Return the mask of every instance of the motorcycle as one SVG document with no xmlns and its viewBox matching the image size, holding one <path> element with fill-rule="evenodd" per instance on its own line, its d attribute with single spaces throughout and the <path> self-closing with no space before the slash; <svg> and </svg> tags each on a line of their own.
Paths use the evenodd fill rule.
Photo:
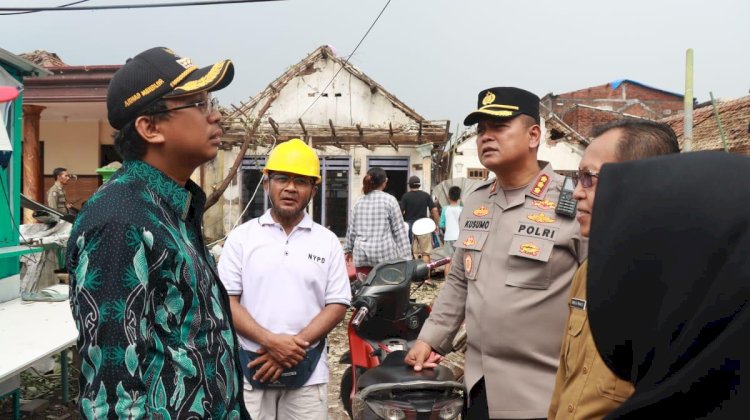
<svg viewBox="0 0 750 420">
<path fill-rule="evenodd" d="M 389 420 L 422 419 L 452 420 L 460 418 L 463 412 L 465 388 L 461 382 L 456 381 L 451 370 L 443 366 L 416 372 L 404 362 L 406 354 L 415 341 L 430 311 L 429 305 L 417 303 L 410 297 L 410 284 L 424 280 L 432 269 L 449 263 L 451 258 L 444 258 L 429 264 L 418 261 L 394 261 L 382 263 L 373 268 L 364 281 L 354 279 L 352 305 L 355 310 L 348 325 L 349 351 L 341 357 L 340 363 L 351 364 L 342 375 L 340 394 L 343 406 L 354 420 L 385 419 Z"/>
</svg>

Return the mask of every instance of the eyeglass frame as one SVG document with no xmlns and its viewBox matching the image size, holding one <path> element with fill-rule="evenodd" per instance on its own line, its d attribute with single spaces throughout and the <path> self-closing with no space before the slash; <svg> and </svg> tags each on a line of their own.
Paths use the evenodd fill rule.
<svg viewBox="0 0 750 420">
<path fill-rule="evenodd" d="M 197 108 L 206 116 L 210 115 L 214 110 L 219 110 L 218 105 L 219 103 L 218 98 L 213 98 L 209 96 L 205 99 L 191 103 L 161 110 L 150 112 L 143 115 L 154 115 L 172 112 L 173 111 L 195 107 Z"/>
<path fill-rule="evenodd" d="M 580 169 L 572 174 L 572 179 L 574 183 L 574 186 L 578 186 L 579 180 L 583 188 L 589 188 L 593 187 L 594 183 L 594 178 L 599 178 L 600 171 L 592 171 L 587 169 L 585 170 Z"/>
<path fill-rule="evenodd" d="M 294 183 L 295 187 L 300 187 L 315 186 L 315 180 L 308 176 L 296 175 L 292 176 L 282 173 L 272 172 L 268 174 L 269 180 L 275 182 L 283 187 L 289 186 L 290 182 Z M 282 177 L 286 178 L 286 180 L 282 181 L 277 178 Z"/>
</svg>

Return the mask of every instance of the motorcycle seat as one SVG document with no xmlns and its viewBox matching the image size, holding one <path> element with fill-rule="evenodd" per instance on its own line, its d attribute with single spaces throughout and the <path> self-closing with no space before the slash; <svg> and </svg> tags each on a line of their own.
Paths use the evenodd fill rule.
<svg viewBox="0 0 750 420">
<path fill-rule="evenodd" d="M 394 351 L 388 355 L 384 361 L 378 366 L 374 368 L 366 370 L 360 377 L 357 382 L 357 389 L 363 389 L 373 384 L 394 383 L 405 383 L 413 381 L 424 380 L 440 382 L 443 381 L 455 381 L 452 371 L 446 367 L 440 365 L 433 369 L 424 369 L 419 372 L 414 371 L 412 367 L 407 365 L 403 361 L 407 351 Z"/>
</svg>

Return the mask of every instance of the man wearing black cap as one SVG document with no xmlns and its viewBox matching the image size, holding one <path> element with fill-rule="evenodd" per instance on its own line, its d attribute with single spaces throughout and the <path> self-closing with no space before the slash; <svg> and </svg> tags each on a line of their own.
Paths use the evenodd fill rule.
<svg viewBox="0 0 750 420">
<path fill-rule="evenodd" d="M 70 302 L 79 335 L 77 346 L 81 359 L 79 408 L 82 418 L 248 418 L 242 399 L 242 375 L 227 294 L 216 273 L 215 265 L 202 240 L 202 221 L 205 193 L 189 178 L 196 168 L 216 156 L 222 132 L 218 107 L 209 94 L 230 84 L 234 71 L 232 61 L 224 60 L 203 69 L 168 49 L 159 47 L 146 50 L 126 62 L 113 76 L 107 92 L 108 121 L 117 131 L 114 144 L 124 159 L 123 167 L 87 201 L 75 224 L 69 240 L 67 265 L 71 284 Z"/>
<path fill-rule="evenodd" d="M 464 376 L 469 394 L 469 419 L 545 418 L 555 380 L 562 338 L 560 332 L 567 314 L 566 297 L 572 275 L 585 257 L 586 242 L 580 235 L 578 223 L 571 217 L 555 213 L 564 178 L 554 172 L 548 163 L 537 161 L 537 150 L 541 140 L 539 121 L 539 98 L 532 93 L 518 88 L 500 87 L 480 91 L 477 109 L 464 120 L 466 126 L 477 124 L 477 150 L 481 163 L 496 174 L 496 179 L 485 183 L 467 197 L 460 219 L 460 231 L 450 273 L 417 342 L 407 355 L 406 362 L 418 370 L 435 365 L 452 347 L 452 339 L 465 319 L 467 335 L 467 350 Z"/>
</svg>

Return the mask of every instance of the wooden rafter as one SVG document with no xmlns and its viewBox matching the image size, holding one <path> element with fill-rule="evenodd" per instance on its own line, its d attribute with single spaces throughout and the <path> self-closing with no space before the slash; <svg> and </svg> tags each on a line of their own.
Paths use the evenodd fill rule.
<svg viewBox="0 0 750 420">
<path fill-rule="evenodd" d="M 299 124 L 302 129 L 302 131 L 306 139 L 308 137 L 308 133 L 303 122 L 301 118 L 299 118 L 298 121 Z"/>
<path fill-rule="evenodd" d="M 333 142 L 335 146 L 343 150 L 348 150 L 348 148 L 343 147 L 339 141 L 337 139 L 335 128 L 332 120 L 330 118 L 328 121 L 332 134 Z"/>
<path fill-rule="evenodd" d="M 268 121 L 272 128 L 274 132 L 277 136 L 280 134 L 278 124 L 270 117 L 268 117 Z"/>
<path fill-rule="evenodd" d="M 398 151 L 398 146 L 394 143 L 393 138 L 393 130 L 392 123 L 389 122 L 389 135 L 388 140 L 391 146 L 397 151 Z"/>
<path fill-rule="evenodd" d="M 355 125 L 357 129 L 359 134 L 359 141 L 362 147 L 363 147 L 371 151 L 375 149 L 374 148 L 367 144 L 364 139 L 364 132 L 360 124 L 359 123 Z"/>
</svg>

